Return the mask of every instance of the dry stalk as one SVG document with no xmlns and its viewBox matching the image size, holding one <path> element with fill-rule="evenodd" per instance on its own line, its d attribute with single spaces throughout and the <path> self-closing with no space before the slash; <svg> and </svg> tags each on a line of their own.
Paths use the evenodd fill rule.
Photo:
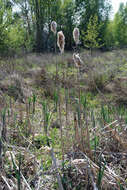
<svg viewBox="0 0 127 190">
<path fill-rule="evenodd" d="M 65 41 L 65 37 L 62 31 L 59 31 L 57 34 L 57 44 L 61 53 L 61 59 L 63 62 L 63 56 L 62 56 L 64 51 Z M 60 93 L 58 93 L 59 95 L 59 112 L 60 126 L 61 139 L 61 143 L 62 155 L 62 159 L 64 162 L 64 145 L 63 132 L 62 125 L 61 110 L 61 98 Z M 58 88 L 58 92 L 61 92 L 59 90 L 59 86 Z M 64 73 L 63 71 L 63 75 L 64 77 Z"/>
<path fill-rule="evenodd" d="M 37 190 L 41 189 L 40 188 L 41 182 L 41 178 L 39 178 L 38 183 Z"/>
<path fill-rule="evenodd" d="M 19 123 L 21 123 L 22 125 L 23 120 L 23 116 L 22 105 L 20 101 L 19 103 Z"/>
<path fill-rule="evenodd" d="M 3 163 L 2 154 L 3 145 L 2 144 L 1 134 L 0 136 L 0 171 L 3 167 Z"/>
<path fill-rule="evenodd" d="M 58 73 L 58 65 L 56 51 L 56 47 L 57 39 L 57 35 L 55 33 L 55 40 L 54 44 L 55 48 L 55 57 L 56 69 L 56 75 L 55 82 L 57 85 Z"/>
<path fill-rule="evenodd" d="M 6 117 L 6 110 L 5 108 L 2 112 L 2 130 L 1 134 L 2 140 L 3 138 L 6 142 L 7 140 L 7 130 Z"/>
<path fill-rule="evenodd" d="M 80 129 L 80 141 L 81 139 L 80 144 L 81 150 L 84 151 L 84 140 L 83 142 L 84 135 L 82 134 L 84 134 L 82 122 L 81 113 L 81 92 L 80 81 L 78 77 L 78 92 L 79 106 L 79 121 L 78 122 L 79 126 L 78 126 Z"/>
<path fill-rule="evenodd" d="M 83 142 L 83 145 L 85 145 L 83 153 L 84 151 L 85 153 L 85 149 L 87 153 L 92 160 L 93 156 L 90 146 L 90 136 L 88 124 L 87 115 L 86 111 L 85 109 L 84 117 L 84 121 L 86 121 L 86 126 L 83 132 L 82 137 L 84 139 L 86 139 L 86 142 Z M 86 150 L 85 147 L 89 148 Z"/>
<path fill-rule="evenodd" d="M 13 105 L 12 107 L 13 104 L 11 96 L 9 100 L 11 101 L 9 101 L 10 105 L 11 117 L 13 116 Z"/>
<path fill-rule="evenodd" d="M 8 190 L 12 190 L 15 189 L 15 184 L 13 182 L 13 187 L 10 186 L 5 176 L 1 175 L 3 176 L 1 176 L 6 185 L 7 185 L 8 189 Z"/>
<path fill-rule="evenodd" d="M 56 51 L 57 37 L 57 33 L 56 35 L 57 29 L 57 23 L 54 21 L 52 21 L 51 24 L 51 30 L 54 34 L 55 39 L 54 42 L 54 49 L 55 53 L 54 51 L 56 57 Z M 58 67 L 57 60 L 55 60 L 56 64 L 56 76 L 55 83 L 57 83 L 58 73 Z"/>
<path fill-rule="evenodd" d="M 93 190 L 98 190 L 98 189 L 95 182 L 94 183 L 94 179 L 90 166 L 88 164 L 88 173 L 89 175 L 93 186 Z"/>
<path fill-rule="evenodd" d="M 61 110 L 61 97 L 59 93 L 59 113 L 60 127 L 61 141 L 62 157 L 62 161 L 64 162 L 64 143 L 63 134 L 62 123 Z"/>
<path fill-rule="evenodd" d="M 79 146 L 80 144 L 80 137 L 79 133 L 78 124 L 76 116 L 76 113 L 74 113 L 74 129 L 75 133 L 74 140 L 74 146 L 75 144 Z"/>
<path fill-rule="evenodd" d="M 54 166 L 56 170 L 57 179 L 59 187 L 59 190 L 64 190 L 63 187 L 60 175 L 58 171 L 58 169 L 57 165 L 56 160 L 53 149 L 51 149 L 51 155 L 53 162 Z"/>
<path fill-rule="evenodd" d="M 26 101 L 26 114 L 27 126 L 26 130 L 28 131 L 25 131 L 29 133 L 27 134 L 31 134 L 32 130 L 30 120 L 30 110 L 29 105 Z"/>
<path fill-rule="evenodd" d="M 66 136 L 68 140 L 69 138 L 69 127 L 68 114 L 69 116 L 68 109 L 69 109 L 68 106 L 68 100 L 69 96 L 68 91 L 68 86 L 65 90 L 65 95 L 66 109 Z M 66 146 L 67 146 L 67 145 L 66 144 Z"/>
</svg>

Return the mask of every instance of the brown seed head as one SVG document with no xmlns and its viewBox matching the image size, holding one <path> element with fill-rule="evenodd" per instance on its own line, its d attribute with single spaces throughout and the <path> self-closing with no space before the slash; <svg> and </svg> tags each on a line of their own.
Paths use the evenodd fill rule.
<svg viewBox="0 0 127 190">
<path fill-rule="evenodd" d="M 73 37 L 76 44 L 80 43 L 79 42 L 79 39 L 80 33 L 78 28 L 74 28 L 73 33 Z"/>
<path fill-rule="evenodd" d="M 51 31 L 55 34 L 56 34 L 57 24 L 55 21 L 52 21 L 51 24 Z"/>
<path fill-rule="evenodd" d="M 73 55 L 73 59 L 76 66 L 77 67 L 81 67 L 83 63 L 79 55 L 79 54 L 74 53 Z"/>
<path fill-rule="evenodd" d="M 62 54 L 64 52 L 65 40 L 65 39 L 64 35 L 62 31 L 59 31 L 57 34 L 57 44 Z"/>
</svg>

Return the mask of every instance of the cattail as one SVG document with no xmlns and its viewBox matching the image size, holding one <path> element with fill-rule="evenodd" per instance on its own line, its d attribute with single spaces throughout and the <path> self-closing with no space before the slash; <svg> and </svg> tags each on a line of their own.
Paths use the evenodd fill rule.
<svg viewBox="0 0 127 190">
<path fill-rule="evenodd" d="M 74 28 L 73 33 L 73 38 L 76 44 L 76 46 L 79 42 L 79 37 L 80 33 L 78 28 Z"/>
<path fill-rule="evenodd" d="M 52 21 L 51 24 L 51 31 L 55 34 L 56 34 L 57 24 L 55 21 Z"/>
<path fill-rule="evenodd" d="M 73 59 L 76 66 L 77 67 L 81 67 L 83 63 L 79 55 L 79 54 L 74 53 L 73 55 Z"/>
<path fill-rule="evenodd" d="M 64 35 L 62 31 L 59 31 L 57 34 L 57 44 L 62 54 L 64 52 L 65 40 L 65 39 Z"/>
</svg>

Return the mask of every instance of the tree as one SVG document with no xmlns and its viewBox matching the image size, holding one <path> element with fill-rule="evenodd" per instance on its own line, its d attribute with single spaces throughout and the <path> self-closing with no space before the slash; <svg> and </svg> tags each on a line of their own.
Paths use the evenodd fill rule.
<svg viewBox="0 0 127 190">
<path fill-rule="evenodd" d="M 105 38 L 104 38 L 108 21 L 109 12 L 110 8 L 110 5 L 107 0 L 0 0 L 0 30 L 1 34 L 0 39 L 1 49 L 7 45 L 10 47 L 18 49 L 24 47 L 28 51 L 33 50 L 31 51 L 40 52 L 50 50 L 53 46 L 54 37 L 50 29 L 51 21 L 55 20 L 58 26 L 56 30 L 63 30 L 66 40 L 66 49 L 68 50 L 72 49 L 73 43 L 72 30 L 73 32 L 74 27 L 79 27 L 80 31 L 84 31 L 85 35 L 88 27 L 89 22 L 89 18 L 94 16 L 96 14 L 98 19 L 98 23 L 97 25 L 102 27 L 99 27 L 97 39 L 101 39 L 104 43 Z M 15 14 L 12 10 L 12 6 L 19 8 Z M 100 46 L 100 42 L 98 41 L 98 42 Z M 20 31 L 18 34 L 18 30 Z"/>
<path fill-rule="evenodd" d="M 118 11 L 115 16 L 114 21 L 114 31 L 115 45 L 122 47 L 127 46 L 127 5 L 126 3 L 125 7 L 123 3 L 121 3 Z"/>
<path fill-rule="evenodd" d="M 101 25 L 99 32 L 99 36 L 102 40 L 104 44 L 104 36 L 107 25 L 109 18 L 111 8 L 111 4 L 109 0 L 75 0 L 76 4 L 76 11 L 79 16 L 80 20 L 80 25 L 79 23 L 80 30 L 85 32 L 87 31 L 87 27 L 89 22 L 89 18 L 92 16 L 93 18 L 95 14 L 97 15 L 98 19 L 98 23 L 101 24 L 103 23 L 103 25 Z"/>
<path fill-rule="evenodd" d="M 12 11 L 11 2 L 9 5 L 9 1 L 1 0 L 0 1 L 0 53 L 2 53 L 6 51 L 7 53 L 8 47 L 8 28 L 12 21 Z"/>
<path fill-rule="evenodd" d="M 115 44 L 114 29 L 114 21 L 108 21 L 104 36 L 105 45 L 106 49 L 108 49 L 112 48 Z"/>
<path fill-rule="evenodd" d="M 27 34 L 26 33 L 26 29 L 24 27 L 23 20 L 20 18 L 16 18 L 13 23 L 13 24 L 8 27 L 8 37 L 9 41 L 8 39 L 9 50 L 14 53 L 19 53 L 17 52 L 25 51 L 29 49 L 30 49 L 29 38 L 27 40 L 26 38 Z"/>
<path fill-rule="evenodd" d="M 98 21 L 98 17 L 99 16 L 95 15 L 90 17 L 88 25 L 87 30 L 86 32 L 82 31 L 83 37 L 84 46 L 88 48 L 90 48 L 91 56 L 92 54 L 92 49 L 96 48 L 100 48 L 103 44 L 101 44 L 101 39 L 99 37 L 99 31 L 101 27 L 101 25 L 99 25 Z"/>
<path fill-rule="evenodd" d="M 75 17 L 74 14 L 75 14 L 74 12 L 74 8 L 75 6 L 73 1 L 71 0 L 67 1 L 67 0 L 64 2 L 64 6 L 62 7 L 63 9 L 63 22 L 62 20 L 63 29 L 62 27 L 65 36 L 66 38 L 66 43 L 65 45 L 67 50 L 71 50 L 72 49 L 73 37 L 72 33 L 74 28 L 75 23 L 74 22 Z"/>
<path fill-rule="evenodd" d="M 11 27 L 10 28 L 10 32 L 9 36 L 12 41 L 11 45 L 14 46 L 15 44 L 18 49 L 20 48 L 24 49 L 25 52 L 33 50 L 33 44 L 35 44 L 34 36 L 34 32 L 33 27 L 35 24 L 33 22 L 33 10 L 31 8 L 30 4 L 30 0 L 12 0 L 15 7 L 19 7 L 18 8 L 17 12 L 13 12 L 13 23 Z M 17 32 L 19 28 L 19 35 Z M 13 36 L 15 36 L 15 39 L 13 39 Z M 19 38 L 19 42 L 17 41 Z M 15 27 L 15 31 L 14 29 Z M 20 43 L 21 41 L 21 45 Z M 20 40 L 21 39 L 23 40 Z"/>
</svg>

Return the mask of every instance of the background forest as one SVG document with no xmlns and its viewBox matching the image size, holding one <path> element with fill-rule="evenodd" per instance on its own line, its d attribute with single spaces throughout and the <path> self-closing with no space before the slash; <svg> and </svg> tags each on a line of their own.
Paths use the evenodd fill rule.
<svg viewBox="0 0 127 190">
<path fill-rule="evenodd" d="M 54 37 L 51 31 L 50 26 L 52 20 L 55 20 L 58 25 L 57 31 L 62 30 L 65 36 L 66 40 L 66 50 L 72 50 L 74 45 L 72 33 L 74 27 L 79 27 L 81 33 L 80 40 L 80 47 L 90 47 L 88 42 L 90 33 L 97 33 L 96 38 L 96 43 L 93 44 L 93 48 L 100 48 L 106 50 L 115 47 L 125 47 L 127 43 L 127 5 L 121 3 L 118 11 L 115 15 L 113 20 L 111 20 L 111 16 L 112 6 L 109 0 L 104 0 L 65 0 L 63 1 L 57 0 L 0 0 L 0 54 L 12 54 L 22 52 L 53 52 L 53 45 Z M 95 27 L 92 28 L 92 22 L 90 30 L 88 30 L 88 26 L 90 23 L 90 19 L 93 20 L 96 16 L 97 19 L 94 23 Z"/>
</svg>

